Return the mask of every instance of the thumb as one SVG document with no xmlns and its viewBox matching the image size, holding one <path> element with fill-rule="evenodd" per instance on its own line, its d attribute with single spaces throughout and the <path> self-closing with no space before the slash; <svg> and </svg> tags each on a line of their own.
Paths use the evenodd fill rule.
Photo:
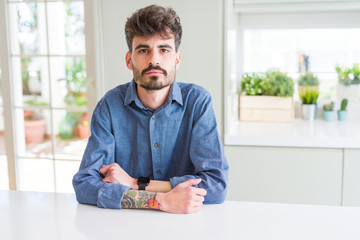
<svg viewBox="0 0 360 240">
<path fill-rule="evenodd" d="M 201 178 L 197 178 L 199 179 L 190 179 L 182 183 L 182 186 L 185 187 L 191 187 L 191 186 L 199 184 L 201 182 Z"/>
</svg>

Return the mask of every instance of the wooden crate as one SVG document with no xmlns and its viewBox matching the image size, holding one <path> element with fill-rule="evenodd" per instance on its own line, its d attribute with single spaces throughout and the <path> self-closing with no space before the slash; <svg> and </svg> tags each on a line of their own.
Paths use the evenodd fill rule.
<svg viewBox="0 0 360 240">
<path fill-rule="evenodd" d="M 239 96 L 239 121 L 258 121 L 281 122 L 292 122 L 294 119 L 294 102 L 293 97 L 284 97 L 262 96 Z"/>
</svg>

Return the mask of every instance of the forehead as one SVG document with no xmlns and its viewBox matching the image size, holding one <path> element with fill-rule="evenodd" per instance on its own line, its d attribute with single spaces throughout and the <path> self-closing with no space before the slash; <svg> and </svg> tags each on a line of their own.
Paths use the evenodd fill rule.
<svg viewBox="0 0 360 240">
<path fill-rule="evenodd" d="M 152 35 L 154 36 L 146 37 L 138 36 L 134 36 L 132 44 L 132 49 L 135 49 L 137 46 L 142 45 L 147 45 L 150 47 L 157 47 L 163 45 L 169 45 L 173 48 L 175 49 L 175 39 L 173 35 L 170 36 L 170 38 L 164 38 L 159 35 Z"/>
</svg>

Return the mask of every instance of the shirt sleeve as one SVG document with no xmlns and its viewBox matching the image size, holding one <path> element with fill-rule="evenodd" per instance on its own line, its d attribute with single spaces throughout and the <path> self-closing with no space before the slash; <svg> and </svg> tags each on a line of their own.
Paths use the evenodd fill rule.
<svg viewBox="0 0 360 240">
<path fill-rule="evenodd" d="M 125 191 L 132 188 L 120 184 L 108 183 L 102 183 L 102 176 L 99 171 L 102 165 L 107 165 L 115 162 L 114 156 L 115 142 L 114 138 L 112 134 L 110 115 L 110 112 L 103 98 L 97 105 L 93 113 L 91 124 L 91 135 L 88 141 L 79 170 L 74 176 L 73 181 L 73 186 L 75 190 L 77 201 L 80 203 L 96 205 L 103 208 L 112 208 L 121 209 L 121 202 Z"/>
<path fill-rule="evenodd" d="M 195 108 L 195 112 L 194 123 L 192 131 L 190 146 L 190 158 L 194 167 L 194 174 L 174 177 L 170 179 L 171 186 L 173 188 L 180 183 L 195 178 L 201 178 L 202 180 L 196 187 L 203 188 L 208 192 L 206 194 L 204 204 L 220 203 L 224 202 L 226 196 L 228 175 L 229 167 L 224 152 L 223 146 L 218 133 L 216 120 L 211 101 L 210 95 L 207 95 L 204 100 L 198 102 Z"/>
</svg>

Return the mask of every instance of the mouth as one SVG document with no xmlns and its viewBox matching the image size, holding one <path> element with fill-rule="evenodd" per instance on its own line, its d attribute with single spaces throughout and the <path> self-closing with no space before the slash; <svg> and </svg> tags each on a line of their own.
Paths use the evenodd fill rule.
<svg viewBox="0 0 360 240">
<path fill-rule="evenodd" d="M 150 75 L 155 75 L 164 74 L 163 71 L 157 70 L 152 70 L 145 72 L 145 74 Z"/>
<path fill-rule="evenodd" d="M 166 70 L 165 70 L 158 66 L 149 66 L 149 67 L 143 70 L 141 74 L 141 75 L 145 75 L 145 74 L 149 76 L 154 75 L 165 75 L 166 77 L 167 73 Z"/>
</svg>

